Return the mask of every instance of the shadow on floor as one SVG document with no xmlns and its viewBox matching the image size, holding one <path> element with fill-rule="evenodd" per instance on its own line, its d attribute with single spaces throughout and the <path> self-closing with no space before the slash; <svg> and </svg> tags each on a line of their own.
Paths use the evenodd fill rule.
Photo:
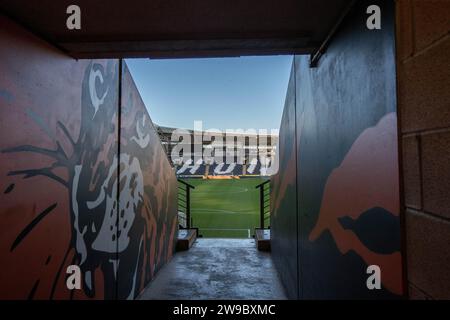
<svg viewBox="0 0 450 320">
<path fill-rule="evenodd" d="M 144 290 L 139 299 L 143 300 L 158 299 L 202 300 L 213 299 L 287 299 L 273 264 L 270 253 L 256 251 L 254 239 L 198 239 L 189 251 L 176 253 L 172 261 L 159 272 L 154 280 Z"/>
</svg>

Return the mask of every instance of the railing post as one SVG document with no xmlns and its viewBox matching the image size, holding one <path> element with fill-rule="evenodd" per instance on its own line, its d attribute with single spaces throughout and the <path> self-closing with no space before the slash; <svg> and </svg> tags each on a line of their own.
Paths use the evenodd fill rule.
<svg viewBox="0 0 450 320">
<path fill-rule="evenodd" d="M 263 229 L 264 229 L 265 223 L 265 184 L 266 186 L 269 182 L 270 184 L 270 180 L 266 180 L 266 181 L 256 186 L 255 188 L 259 188 L 260 192 L 260 228 Z"/>
<path fill-rule="evenodd" d="M 264 185 L 260 186 L 260 228 L 263 229 L 264 229 Z"/>
<path fill-rule="evenodd" d="M 191 227 L 191 220 L 190 203 L 190 187 L 188 186 L 186 186 L 186 221 L 187 229 L 190 229 Z"/>
<path fill-rule="evenodd" d="M 189 229 L 192 227 L 193 223 L 192 224 L 191 212 L 190 203 L 191 205 L 190 196 L 190 189 L 194 189 L 196 188 L 192 185 L 182 180 L 178 179 L 179 183 L 180 183 L 185 186 L 185 189 L 179 187 L 179 189 L 183 190 L 185 193 L 185 198 L 184 203 L 185 201 L 185 206 L 181 207 L 185 210 L 184 212 L 186 216 L 186 228 Z"/>
</svg>

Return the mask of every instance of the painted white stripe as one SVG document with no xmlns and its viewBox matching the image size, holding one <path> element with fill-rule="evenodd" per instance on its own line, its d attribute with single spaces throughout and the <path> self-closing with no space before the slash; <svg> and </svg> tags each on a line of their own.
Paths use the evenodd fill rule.
<svg viewBox="0 0 450 320">
<path fill-rule="evenodd" d="M 247 231 L 248 238 L 251 238 L 251 230 L 249 229 L 240 229 L 222 228 L 203 228 L 199 227 L 200 231 L 202 230 L 209 231 Z"/>
</svg>

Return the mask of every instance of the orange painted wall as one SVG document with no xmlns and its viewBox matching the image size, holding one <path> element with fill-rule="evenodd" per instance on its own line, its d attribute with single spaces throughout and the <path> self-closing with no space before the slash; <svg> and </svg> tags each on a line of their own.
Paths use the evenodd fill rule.
<svg viewBox="0 0 450 320">
<path fill-rule="evenodd" d="M 134 299 L 154 275 L 172 256 L 177 226 L 176 181 L 175 175 L 164 153 L 150 118 L 125 65 L 118 60 L 74 60 L 34 36 L 1 15 L 0 20 L 0 166 L 0 261 L 2 268 L 0 275 L 0 299 Z M 82 289 L 70 291 L 66 286 L 66 270 L 69 265 L 78 265 L 81 271 Z"/>
</svg>

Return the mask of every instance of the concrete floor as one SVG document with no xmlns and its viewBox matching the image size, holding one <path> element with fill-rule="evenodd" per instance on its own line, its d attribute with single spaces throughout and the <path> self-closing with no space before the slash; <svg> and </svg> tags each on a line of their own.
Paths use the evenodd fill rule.
<svg viewBox="0 0 450 320">
<path fill-rule="evenodd" d="M 143 300 L 156 299 L 177 299 L 194 300 L 199 299 L 203 300 L 210 299 L 287 299 L 273 264 L 270 253 L 261 252 L 257 251 L 253 239 L 197 239 L 196 243 L 187 251 L 176 253 L 172 261 L 163 268 L 152 282 L 144 290 L 139 299 Z"/>
</svg>

